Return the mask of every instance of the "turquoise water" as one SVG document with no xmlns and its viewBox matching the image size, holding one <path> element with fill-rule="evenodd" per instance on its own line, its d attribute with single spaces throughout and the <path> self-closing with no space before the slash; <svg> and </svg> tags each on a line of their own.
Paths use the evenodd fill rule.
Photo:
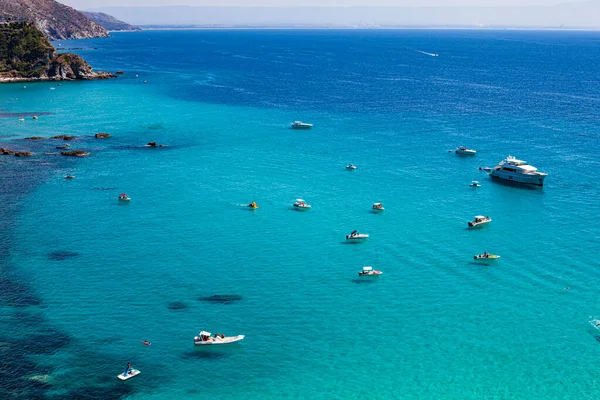
<svg viewBox="0 0 600 400">
<path fill-rule="evenodd" d="M 3 377 L 3 386 L 19 388 L 13 398 L 243 399 L 316 398 L 579 399 L 600 397 L 595 359 L 600 353 L 600 334 L 587 323 L 598 311 L 598 226 L 592 221 L 599 213 L 598 70 L 600 50 L 598 33 L 383 31 L 335 32 L 158 31 L 114 35 L 113 39 L 70 42 L 98 69 L 126 71 L 125 75 L 109 82 L 64 83 L 50 92 L 51 83 L 0 86 L 0 111 L 10 113 L 51 113 L 35 119 L 0 118 L 1 139 L 11 147 L 34 147 L 37 156 L 30 160 L 1 159 L 5 191 L 3 279 L 3 357 L 26 360 L 33 368 L 14 378 Z M 494 165 L 511 153 L 550 173 L 543 190 L 494 184 L 479 167 Z M 60 142 L 27 143 L 20 137 L 76 134 L 72 147 L 91 151 L 91 157 L 72 160 L 45 154 Z M 247 335 L 242 343 L 223 348 L 195 349 L 191 340 L 200 330 Z M 124 383 L 115 379 L 129 361 L 143 374 Z M 477 214 L 491 215 L 492 224 L 468 231 L 466 222 Z M 364 244 L 345 244 L 344 236 L 354 229 L 372 235 Z M 385 272 L 375 279 L 358 279 L 357 272 L 366 264 Z M 462 144 L 479 150 L 475 157 L 459 157 L 447 151 Z M 36 172 L 29 188 L 15 171 L 21 164 Z M 475 263 L 471 256 L 486 251 L 503 256 L 495 262 Z M 290 208 L 295 198 L 304 197 L 314 208 L 304 213 Z M 313 130 L 298 132 L 288 128 L 297 119 L 316 124 Z M 242 297 L 226 304 L 205 300 L 216 294 Z M 387 210 L 378 215 L 369 211 L 372 202 L 381 201 Z M 115 198 L 123 191 L 132 196 L 131 204 L 119 204 Z M 154 150 L 142 146 L 151 140 L 168 145 Z M 10 303 L 15 288 L 24 288 L 16 298 L 35 300 Z M 111 139 L 95 140 L 94 132 L 111 132 Z M 257 211 L 239 207 L 253 200 L 261 206 Z M 482 188 L 469 188 L 470 180 L 480 180 Z M 440 53 L 432 58 L 415 50 Z M 346 171 L 349 162 L 359 169 Z"/>
</svg>

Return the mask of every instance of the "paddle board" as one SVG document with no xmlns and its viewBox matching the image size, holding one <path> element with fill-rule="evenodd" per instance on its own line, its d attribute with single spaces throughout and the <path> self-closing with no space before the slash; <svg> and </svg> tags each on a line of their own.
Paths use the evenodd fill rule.
<svg viewBox="0 0 600 400">
<path fill-rule="evenodd" d="M 125 375 L 122 373 L 118 375 L 118 377 L 119 379 L 124 381 L 136 376 L 142 372 L 140 371 L 135 369 L 131 369 L 127 375 Z"/>
</svg>

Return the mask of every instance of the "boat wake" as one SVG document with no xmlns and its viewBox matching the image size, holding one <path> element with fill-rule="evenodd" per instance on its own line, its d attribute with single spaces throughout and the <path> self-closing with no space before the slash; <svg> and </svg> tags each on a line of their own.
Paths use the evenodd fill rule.
<svg viewBox="0 0 600 400">
<path fill-rule="evenodd" d="M 415 50 L 415 51 L 420 53 L 423 54 L 434 57 L 438 57 L 440 55 L 436 53 L 431 53 L 420 50 Z"/>
</svg>

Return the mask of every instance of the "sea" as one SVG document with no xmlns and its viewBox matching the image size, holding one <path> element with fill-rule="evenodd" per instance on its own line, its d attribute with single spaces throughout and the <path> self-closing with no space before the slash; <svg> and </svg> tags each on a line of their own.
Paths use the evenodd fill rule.
<svg viewBox="0 0 600 400">
<path fill-rule="evenodd" d="M 600 315 L 600 224 L 600 33 L 577 31 L 439 30 L 171 30 L 113 33 L 111 38 L 54 42 L 58 49 L 76 51 L 98 70 L 125 72 L 115 80 L 0 84 L 0 147 L 34 152 L 32 158 L 0 157 L 0 399 L 15 399 L 596 399 L 600 398 L 600 331 L 588 322 Z M 492 181 L 481 167 L 493 167 L 510 154 L 548 173 L 544 188 L 508 185 Z M 242 342 L 225 346 L 194 346 L 193 339 L 200 331 L 246 336 Z M 55 135 L 74 135 L 70 148 L 91 152 L 84 158 L 61 157 Z M 489 215 L 493 222 L 473 230 L 466 225 L 476 215 Z M 142 374 L 124 382 L 116 378 L 129 363 Z M 364 243 L 347 243 L 345 236 L 354 230 L 371 235 Z M 476 156 L 460 157 L 452 151 L 460 145 L 478 150 Z M 475 261 L 472 257 L 485 251 L 502 256 L 499 260 Z M 358 277 L 364 265 L 384 272 L 378 277 Z M 310 131 L 289 129 L 296 119 L 315 125 Z M 313 206 L 303 213 L 291 206 L 299 197 Z M 372 213 L 372 203 L 381 201 L 386 211 Z M 116 200 L 121 192 L 131 196 L 128 204 Z M 110 132 L 110 139 L 94 139 L 97 132 Z M 244 206 L 253 201 L 260 206 L 255 211 Z M 33 135 L 47 138 L 40 141 L 23 140 Z M 144 147 L 151 141 L 164 147 Z"/>
</svg>

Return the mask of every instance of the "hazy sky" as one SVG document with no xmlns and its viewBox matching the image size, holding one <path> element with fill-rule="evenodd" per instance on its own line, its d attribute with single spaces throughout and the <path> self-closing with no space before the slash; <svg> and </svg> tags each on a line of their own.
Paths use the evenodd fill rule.
<svg viewBox="0 0 600 400">
<path fill-rule="evenodd" d="M 104 7 L 149 6 L 180 5 L 203 6 L 273 6 L 277 7 L 286 6 L 401 6 L 498 6 L 531 5 L 551 5 L 555 4 L 580 2 L 583 0 L 57 0 L 60 2 L 79 9 L 83 9 Z"/>
</svg>

